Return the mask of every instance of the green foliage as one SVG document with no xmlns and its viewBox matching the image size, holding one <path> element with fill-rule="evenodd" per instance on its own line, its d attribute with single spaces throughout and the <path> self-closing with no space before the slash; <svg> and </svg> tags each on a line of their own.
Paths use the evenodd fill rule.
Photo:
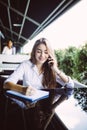
<svg viewBox="0 0 87 130">
<path fill-rule="evenodd" d="M 82 80 L 87 79 L 87 44 L 86 44 L 79 50 L 78 57 L 78 61 L 77 65 L 78 69 L 78 73 L 80 74 L 80 81 L 84 81 Z"/>
<path fill-rule="evenodd" d="M 79 88 L 79 89 L 74 90 L 74 98 L 76 98 L 78 102 L 78 103 L 85 112 L 87 112 L 87 89 L 83 88 Z"/>
<path fill-rule="evenodd" d="M 87 72 L 87 43 L 85 46 L 84 45 L 80 51 L 79 50 L 78 59 L 79 61 L 77 65 L 78 65 L 78 69 L 80 73 L 84 71 L 85 69 Z"/>
<path fill-rule="evenodd" d="M 57 61 L 59 67 L 62 67 L 61 64 L 64 54 L 65 53 L 61 50 L 55 50 L 55 53 Z"/>
<path fill-rule="evenodd" d="M 62 62 L 63 69 L 66 74 L 71 76 L 72 78 L 74 70 L 72 69 L 76 68 L 73 66 L 75 66 L 75 62 L 76 50 L 74 47 L 71 47 L 65 50 L 65 54 Z"/>
<path fill-rule="evenodd" d="M 85 45 L 80 48 L 70 47 L 68 49 L 62 50 L 56 50 L 55 52 L 57 59 L 58 64 L 60 69 L 61 69 L 68 75 L 72 77 L 72 78 L 77 80 L 82 83 L 87 85 L 87 42 Z M 80 89 L 76 88 L 78 89 L 74 90 L 74 97 L 78 100 L 78 104 L 80 105 L 83 110 L 87 112 L 87 89 Z"/>
<path fill-rule="evenodd" d="M 61 50 L 56 50 L 55 53 L 57 60 L 59 68 L 63 70 L 66 74 L 71 76 L 72 78 L 76 79 L 81 82 L 84 80 L 82 79 L 87 79 L 87 44 L 86 44 L 80 48 L 72 47 L 67 48 L 69 49 Z"/>
</svg>

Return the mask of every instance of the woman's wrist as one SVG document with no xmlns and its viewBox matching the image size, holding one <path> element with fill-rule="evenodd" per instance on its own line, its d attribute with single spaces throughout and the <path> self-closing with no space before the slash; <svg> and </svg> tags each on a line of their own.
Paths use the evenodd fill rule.
<svg viewBox="0 0 87 130">
<path fill-rule="evenodd" d="M 22 93 L 25 94 L 26 94 L 27 88 L 29 87 L 23 87 L 22 89 Z"/>
</svg>

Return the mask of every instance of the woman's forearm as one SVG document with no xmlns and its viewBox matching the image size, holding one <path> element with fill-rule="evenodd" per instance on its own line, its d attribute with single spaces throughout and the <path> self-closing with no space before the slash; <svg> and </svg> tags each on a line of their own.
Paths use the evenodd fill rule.
<svg viewBox="0 0 87 130">
<path fill-rule="evenodd" d="M 69 79 L 67 75 L 61 71 L 60 70 L 56 70 L 57 75 L 66 83 L 69 82 Z"/>
<path fill-rule="evenodd" d="M 6 89 L 10 89 L 21 93 L 25 93 L 27 88 L 28 87 L 25 87 L 21 85 L 12 83 L 13 82 L 8 82 L 4 84 L 3 88 Z"/>
<path fill-rule="evenodd" d="M 64 82 L 66 83 L 69 82 L 69 79 L 67 75 L 59 69 L 56 63 L 54 62 L 53 66 L 50 67 L 55 71 L 55 72 L 63 81 Z"/>
</svg>

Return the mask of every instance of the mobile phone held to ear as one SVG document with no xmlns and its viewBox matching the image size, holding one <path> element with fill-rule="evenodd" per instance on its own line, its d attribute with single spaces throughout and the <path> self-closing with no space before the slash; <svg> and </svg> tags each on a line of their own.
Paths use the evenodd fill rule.
<svg viewBox="0 0 87 130">
<path fill-rule="evenodd" d="M 52 63 L 53 60 L 50 55 L 47 60 L 49 66 L 51 67 L 53 65 L 53 61 Z"/>
</svg>

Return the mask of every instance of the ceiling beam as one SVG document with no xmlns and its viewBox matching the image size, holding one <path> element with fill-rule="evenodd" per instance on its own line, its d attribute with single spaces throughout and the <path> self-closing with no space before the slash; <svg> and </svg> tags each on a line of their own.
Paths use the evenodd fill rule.
<svg viewBox="0 0 87 130">
<path fill-rule="evenodd" d="M 36 32 L 36 36 L 38 34 L 47 26 L 59 15 L 73 2 L 73 0 L 69 1 L 65 6 L 62 6 L 64 7 L 60 9 L 54 16 L 49 19 L 49 21 L 48 21 Z M 35 38 L 35 35 L 34 36 Z"/>
<path fill-rule="evenodd" d="M 12 31 L 8 28 L 4 26 L 3 26 L 5 30 L 10 31 L 17 36 L 19 35 L 19 34 L 13 31 Z M 25 37 L 21 36 L 22 39 L 26 41 L 28 41 Z M 21 43 L 21 45 L 22 45 L 22 44 Z"/>
<path fill-rule="evenodd" d="M 26 19 L 31 22 L 37 26 L 41 25 L 39 24 L 41 23 L 39 23 L 33 19 L 27 16 L 26 15 Z M 22 14 L 22 13 L 15 9 L 10 6 L 9 8 L 14 12 L 23 17 L 25 16 Z M 0 1 L 0 3 L 6 7 L 9 5 L 6 4 L 2 1 Z"/>
<path fill-rule="evenodd" d="M 7 13 L 8 11 L 8 17 L 10 29 L 12 33 L 12 24 L 10 14 L 10 1 L 8 0 Z M 13 36 L 11 32 L 11 35 L 11 36 L 13 40 Z"/>
<path fill-rule="evenodd" d="M 3 28 L 4 36 L 6 35 L 6 31 L 3 24 L 1 18 L 0 21 L 1 25 L 0 26 L 4 27 Z"/>
<path fill-rule="evenodd" d="M 19 40 L 22 32 L 25 21 L 28 9 L 29 8 L 30 0 L 28 0 L 25 10 L 25 11 L 23 19 L 21 28 L 19 33 L 18 40 Z"/>
<path fill-rule="evenodd" d="M 47 26 L 53 21 L 57 18 L 55 17 L 59 17 L 57 16 L 60 15 L 68 6 L 69 8 L 69 5 L 73 3 L 73 1 L 74 0 L 71 0 L 64 5 L 66 6 L 63 6 L 59 11 L 58 9 L 62 6 L 60 5 L 65 4 L 63 3 L 67 1 L 65 0 L 63 2 L 62 0 L 62 4 L 61 2 L 59 6 L 58 4 L 58 6 L 49 16 L 52 16 L 51 19 L 50 17 L 49 17 L 46 19 L 45 19 L 41 25 L 41 26 L 38 27 L 36 31 L 35 29 L 35 31 L 31 36 L 29 39 L 31 39 L 37 35 L 42 31 L 43 31 L 43 29 Z M 56 14 L 53 16 L 51 15 L 53 15 L 53 13 L 57 10 L 58 10 Z M 74 2 L 75 4 L 75 2 L 79 2 L 81 0 L 78 0 Z M 49 21 L 48 18 L 50 18 Z M 46 21 L 47 21 L 47 22 L 46 23 Z"/>
<path fill-rule="evenodd" d="M 62 0 L 64 1 L 60 1 L 62 2 L 54 9 L 52 13 L 50 13 L 50 15 L 41 23 L 43 24 L 39 24 L 41 25 L 35 30 L 35 32 L 28 38 L 31 39 L 36 35 L 38 34 L 36 33 L 40 31 L 38 30 L 43 30 L 44 29 L 43 26 L 53 15 L 62 5 L 66 2 L 66 0 Z"/>
</svg>

